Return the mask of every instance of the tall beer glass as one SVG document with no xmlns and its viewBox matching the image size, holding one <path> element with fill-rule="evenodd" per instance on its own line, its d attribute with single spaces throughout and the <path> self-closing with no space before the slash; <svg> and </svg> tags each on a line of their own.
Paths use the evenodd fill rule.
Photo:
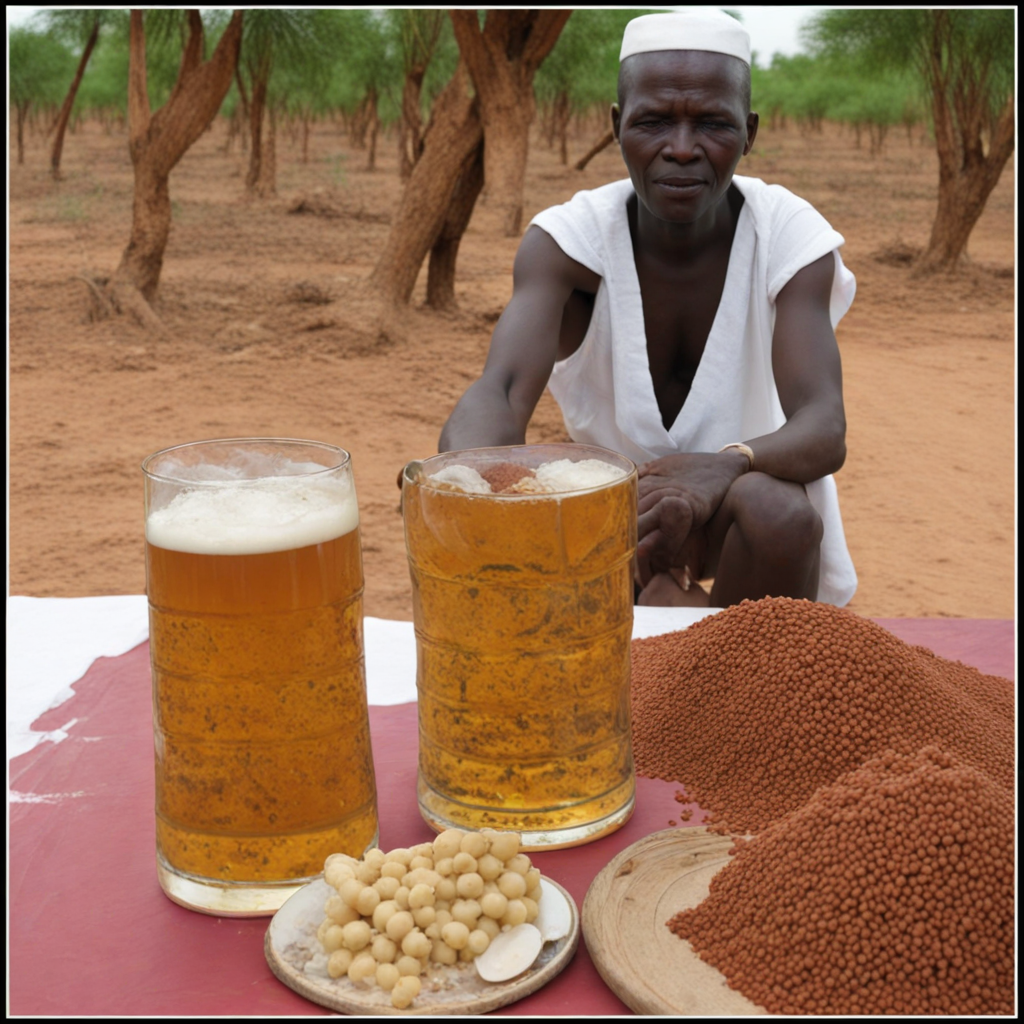
<svg viewBox="0 0 1024 1024">
<path fill-rule="evenodd" d="M 367 709 L 362 632 L 362 572 L 358 509 L 348 453 L 331 445 L 282 439 L 231 439 L 200 442 L 160 451 L 145 460 L 146 550 L 155 731 L 157 860 L 159 880 L 168 897 L 184 906 L 217 915 L 253 916 L 273 913 L 297 888 L 319 872 L 328 853 L 344 852 L 357 857 L 377 842 L 378 824 Z"/>
<path fill-rule="evenodd" d="M 452 452 L 406 466 L 403 482 L 403 507 L 414 598 L 420 735 L 418 797 L 421 813 L 433 827 L 492 828 L 521 831 L 525 848 L 557 848 L 587 842 L 620 827 L 632 813 L 635 784 L 631 749 L 629 684 L 633 597 L 631 565 L 636 543 L 636 470 L 631 462 L 609 451 L 581 445 L 540 445 Z"/>
</svg>

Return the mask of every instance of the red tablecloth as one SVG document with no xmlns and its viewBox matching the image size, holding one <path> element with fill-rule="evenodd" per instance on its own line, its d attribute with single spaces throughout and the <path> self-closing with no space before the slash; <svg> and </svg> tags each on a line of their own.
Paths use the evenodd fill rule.
<svg viewBox="0 0 1024 1024">
<path fill-rule="evenodd" d="M 266 964 L 262 948 L 267 919 L 218 919 L 184 910 L 164 897 L 156 880 L 154 860 L 153 758 L 148 643 L 120 657 L 98 660 L 75 686 L 76 696 L 35 722 L 36 730 L 54 730 L 75 719 L 69 738 L 58 744 L 43 743 L 10 763 L 10 788 L 32 799 L 10 805 L 9 878 L 9 1012 L 16 1015 L 259 1015 L 328 1013 L 276 981 Z M 429 840 L 434 834 L 420 819 L 416 804 L 416 705 L 370 708 L 380 808 L 380 843 L 385 850 Z M 580 907 L 592 878 L 618 851 L 646 835 L 668 827 L 678 816 L 677 785 L 639 779 L 636 813 L 619 832 L 586 846 L 533 856 L 541 871 L 567 887 Z M 1012 678 L 1014 670 L 1014 623 L 1000 620 L 876 620 L 897 636 L 993 674 Z M 497 1013 L 538 1015 L 611 1015 L 629 1012 L 602 982 L 582 944 L 572 964 L 544 989 Z"/>
</svg>

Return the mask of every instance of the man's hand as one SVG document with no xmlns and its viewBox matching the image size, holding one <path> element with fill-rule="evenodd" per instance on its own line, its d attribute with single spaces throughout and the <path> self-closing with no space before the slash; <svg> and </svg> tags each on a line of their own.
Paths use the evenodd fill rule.
<svg viewBox="0 0 1024 1024">
<path fill-rule="evenodd" d="M 741 452 L 731 451 L 716 454 L 700 453 L 667 456 L 641 466 L 638 472 L 638 531 L 637 564 L 641 586 L 646 586 L 654 574 L 687 568 L 693 580 L 701 578 L 707 542 L 704 528 L 719 508 L 732 484 L 748 467 L 748 460 Z"/>
</svg>

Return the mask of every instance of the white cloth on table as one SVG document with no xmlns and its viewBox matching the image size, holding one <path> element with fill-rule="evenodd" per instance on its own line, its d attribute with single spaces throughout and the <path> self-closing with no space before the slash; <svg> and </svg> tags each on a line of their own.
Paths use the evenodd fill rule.
<svg viewBox="0 0 1024 1024">
<path fill-rule="evenodd" d="M 13 596 L 8 599 L 7 727 L 8 759 L 27 752 L 42 741 L 59 742 L 69 736 L 77 721 L 70 717 L 60 728 L 46 732 L 32 730 L 32 724 L 47 710 L 57 707 L 75 694 L 71 685 L 83 677 L 96 657 L 116 657 L 129 651 L 148 638 L 148 609 L 145 595 L 74 598 L 38 598 Z M 416 701 L 416 649 L 413 622 L 365 617 L 364 634 L 368 703 L 380 707 Z M 683 629 L 718 609 L 635 608 L 633 638 L 638 638 Z"/>
<path fill-rule="evenodd" d="M 715 452 L 724 445 L 774 432 L 786 422 L 772 370 L 772 344 L 776 296 L 797 271 L 832 251 L 836 263 L 830 310 L 833 328 L 850 307 L 855 293 L 855 278 L 842 262 L 838 249 L 845 241 L 811 205 L 782 187 L 736 174 L 733 180 L 745 199 L 737 222 L 722 298 L 689 394 L 670 430 L 664 427 L 649 368 L 641 291 L 634 259 L 626 202 L 635 194 L 628 179 L 577 194 L 567 203 L 542 211 L 530 222 L 546 231 L 569 257 L 601 276 L 588 331 L 578 351 L 554 366 L 549 384 L 573 440 L 615 450 L 639 463 L 680 452 Z M 856 590 L 857 578 L 845 541 L 835 481 L 831 475 L 806 485 L 807 494 L 824 525 L 818 600 L 845 606 Z"/>
</svg>

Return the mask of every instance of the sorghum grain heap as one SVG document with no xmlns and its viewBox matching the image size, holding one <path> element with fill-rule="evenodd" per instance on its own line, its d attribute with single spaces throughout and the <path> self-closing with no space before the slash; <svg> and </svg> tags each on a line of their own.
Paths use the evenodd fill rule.
<svg viewBox="0 0 1024 1024">
<path fill-rule="evenodd" d="M 710 812 L 714 830 L 738 834 L 758 832 L 783 815 L 802 806 L 818 787 L 829 784 L 886 749 L 908 754 L 935 743 L 1006 787 L 1014 783 L 1013 684 L 903 642 L 877 624 L 831 605 L 781 598 L 742 602 L 683 631 L 634 641 L 632 677 L 633 750 L 638 774 L 683 784 L 689 797 Z"/>
<path fill-rule="evenodd" d="M 1014 985 L 1013 898 L 1014 870 L 1014 812 L 1012 791 L 934 746 L 911 756 L 886 753 L 815 793 L 805 805 L 740 847 L 733 860 L 713 879 L 710 895 L 697 908 L 680 913 L 667 924 L 746 996 L 770 1012 L 826 1014 L 1012 1014 Z"/>
</svg>

